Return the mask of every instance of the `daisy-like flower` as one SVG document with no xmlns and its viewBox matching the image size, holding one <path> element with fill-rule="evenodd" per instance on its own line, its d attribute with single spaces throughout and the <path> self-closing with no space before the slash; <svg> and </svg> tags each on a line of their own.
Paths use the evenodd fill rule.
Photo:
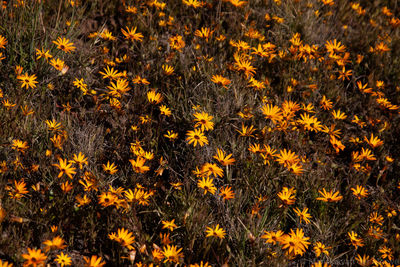
<svg viewBox="0 0 400 267">
<path fill-rule="evenodd" d="M 265 243 L 277 244 L 277 243 L 281 242 L 283 235 L 284 237 L 284 232 L 280 230 L 276 231 L 264 231 L 264 234 L 260 237 L 263 239 L 265 239 Z"/>
<path fill-rule="evenodd" d="M 79 207 L 84 206 L 90 203 L 92 201 L 86 196 L 88 195 L 85 195 L 82 197 L 79 195 L 75 197 L 75 199 L 77 202 L 77 206 Z"/>
<path fill-rule="evenodd" d="M 66 248 L 65 242 L 61 237 L 57 236 L 51 240 L 47 240 L 42 243 L 45 245 L 45 251 L 46 253 L 51 250 L 60 249 L 60 250 Z"/>
<path fill-rule="evenodd" d="M 0 260 L 0 267 L 13 267 L 13 264 L 11 263 L 7 263 L 9 262 Z"/>
<path fill-rule="evenodd" d="M 137 159 L 135 160 L 131 159 L 129 160 L 132 165 L 133 170 L 137 173 L 144 173 L 150 170 L 150 167 L 144 165 L 146 161 L 146 159 L 142 157 L 137 157 Z"/>
<path fill-rule="evenodd" d="M 118 78 L 121 77 L 121 73 L 120 73 L 112 67 L 107 66 L 107 67 L 103 69 L 105 71 L 100 71 L 99 74 L 103 75 L 102 79 L 108 79 L 113 80 Z"/>
<path fill-rule="evenodd" d="M 288 249 L 289 254 L 298 255 L 303 255 L 307 249 L 310 242 L 306 241 L 310 239 L 309 237 L 305 237 L 304 234 L 303 229 L 296 229 L 295 233 L 292 228 L 291 231 L 288 235 L 283 236 L 281 241 L 282 247 L 282 249 Z"/>
<path fill-rule="evenodd" d="M 350 239 L 352 245 L 357 249 L 359 247 L 360 247 L 364 246 L 363 239 L 357 236 L 359 235 L 353 231 L 352 231 L 348 233 L 348 235 Z"/>
<path fill-rule="evenodd" d="M 99 195 L 98 199 L 99 197 L 98 203 L 104 207 L 106 207 L 110 206 L 115 205 L 116 201 L 118 201 L 118 197 L 114 194 L 110 192 L 103 192 Z"/>
<path fill-rule="evenodd" d="M 213 194 L 215 193 L 217 189 L 214 185 L 213 183 L 213 179 L 208 177 L 208 178 L 203 177 L 201 180 L 198 180 L 198 187 L 203 189 L 204 191 L 204 195 L 208 193 L 206 192 L 211 192 L 209 193 Z"/>
<path fill-rule="evenodd" d="M 303 220 L 306 224 L 309 224 L 310 222 L 309 218 L 311 218 L 311 216 L 308 212 L 308 208 L 304 208 L 301 212 L 299 208 L 295 208 L 294 211 L 299 217 L 300 219 L 300 224 Z"/>
<path fill-rule="evenodd" d="M 94 255 L 90 257 L 91 258 L 85 256 L 84 259 L 85 262 L 84 267 L 101 267 L 105 265 L 106 263 L 107 262 L 103 261 L 102 257 L 99 257 L 95 255 Z"/>
<path fill-rule="evenodd" d="M 162 67 L 163 70 L 165 75 L 168 76 L 172 75 L 174 73 L 174 69 L 175 70 L 173 66 L 171 66 L 163 64 Z"/>
<path fill-rule="evenodd" d="M 195 117 L 194 122 L 196 122 L 195 127 L 201 127 L 201 130 L 204 131 L 213 130 L 214 126 L 214 124 L 211 120 L 213 119 L 213 116 L 210 116 L 208 113 L 204 112 L 197 112 L 199 113 L 195 113 L 194 116 Z"/>
<path fill-rule="evenodd" d="M 22 82 L 21 87 L 22 88 L 26 87 L 26 89 L 31 88 L 35 88 L 37 83 L 39 83 L 36 80 L 37 78 L 35 74 L 30 75 L 30 76 L 27 73 L 17 76 L 17 79 L 21 81 Z"/>
<path fill-rule="evenodd" d="M 72 175 L 76 174 L 76 168 L 72 167 L 72 166 L 71 162 L 69 165 L 67 159 L 64 160 L 60 158 L 59 160 L 59 164 L 53 164 L 53 166 L 57 167 L 60 171 L 59 175 L 58 173 L 58 178 L 62 177 L 64 175 L 62 174 L 66 174 L 71 180 L 73 178 Z"/>
<path fill-rule="evenodd" d="M 152 104 L 159 104 L 163 99 L 163 98 L 161 94 L 156 92 L 156 90 L 152 90 L 147 93 L 147 95 L 148 101 Z"/>
<path fill-rule="evenodd" d="M 224 171 L 215 164 L 213 163 L 206 163 L 202 166 L 201 171 L 202 175 L 204 175 L 208 177 L 212 175 L 215 177 L 222 177 L 224 173 L 222 172 Z"/>
<path fill-rule="evenodd" d="M 276 161 L 283 165 L 283 166 L 288 167 L 291 165 L 299 162 L 299 157 L 293 152 L 289 150 L 284 149 L 282 150 L 281 150 L 279 155 L 276 156 Z"/>
<path fill-rule="evenodd" d="M 320 189 L 319 192 L 322 196 L 315 199 L 320 200 L 326 202 L 336 202 L 340 201 L 343 197 L 339 195 L 339 192 L 332 193 L 334 192 L 331 191 L 327 192 L 324 187 L 322 192 Z"/>
<path fill-rule="evenodd" d="M 207 27 L 203 27 L 199 30 L 196 30 L 195 32 L 195 36 L 202 38 L 204 38 L 208 43 L 208 41 L 211 36 L 213 32 L 213 31 L 209 30 L 211 29 Z"/>
<path fill-rule="evenodd" d="M 53 43 L 57 45 L 57 48 L 67 53 L 71 53 L 70 52 L 75 50 L 77 48 L 74 45 L 74 43 L 70 42 L 69 39 L 58 37 L 56 41 L 53 41 Z"/>
<path fill-rule="evenodd" d="M 127 30 L 121 29 L 122 34 L 125 36 L 125 39 L 129 40 L 133 42 L 133 41 L 137 41 L 141 42 L 143 38 L 144 37 L 142 33 L 140 33 L 136 32 L 137 28 L 137 27 L 130 29 L 127 26 L 126 29 Z"/>
<path fill-rule="evenodd" d="M 58 131 L 62 128 L 62 124 L 58 122 L 54 119 L 52 121 L 48 120 L 45 121 L 46 125 L 48 126 L 48 130 L 51 131 Z"/>
<path fill-rule="evenodd" d="M 221 239 L 224 239 L 226 234 L 226 231 L 222 228 L 219 227 L 219 224 L 217 224 L 214 229 L 211 227 L 207 227 L 206 232 L 206 237 L 217 237 Z"/>
<path fill-rule="evenodd" d="M 196 128 L 194 131 L 188 131 L 186 135 L 187 135 L 186 142 L 187 140 L 189 144 L 193 144 L 194 147 L 196 147 L 198 143 L 201 147 L 205 144 L 209 145 L 208 144 L 208 140 L 207 138 L 201 130 Z"/>
<path fill-rule="evenodd" d="M 103 164 L 102 167 L 105 172 L 111 175 L 116 173 L 117 171 L 118 173 L 118 170 L 116 166 L 112 162 L 111 165 L 109 161 L 108 160 L 107 164 Z"/>
<path fill-rule="evenodd" d="M 296 197 L 295 198 L 296 190 L 293 188 L 283 187 L 282 191 L 277 194 L 278 196 L 284 204 L 285 205 L 291 205 L 295 203 Z"/>
<path fill-rule="evenodd" d="M 227 84 L 228 86 L 231 82 L 230 80 L 220 75 L 213 75 L 211 81 L 225 88 L 226 90 L 227 88 Z"/>
<path fill-rule="evenodd" d="M 24 179 L 19 180 L 21 181 L 14 180 L 14 188 L 8 186 L 7 185 L 6 190 L 10 192 L 8 193 L 11 198 L 14 199 L 19 199 L 29 192 L 26 187 L 26 182 L 25 184 Z"/>
<path fill-rule="evenodd" d="M 0 36 L 0 49 L 4 49 L 7 44 L 7 39 L 1 35 Z"/>
<path fill-rule="evenodd" d="M 324 254 L 328 256 L 329 256 L 329 251 L 327 250 L 331 248 L 332 247 L 327 247 L 323 244 L 320 242 L 316 242 L 313 248 L 314 251 L 316 255 L 316 257 L 318 257 L 322 254 Z"/>
<path fill-rule="evenodd" d="M 175 221 L 175 219 L 174 219 L 170 221 L 162 221 L 163 226 L 162 229 L 167 229 L 171 231 L 171 232 L 175 230 L 174 229 L 178 228 L 178 226 L 174 223 Z"/>
<path fill-rule="evenodd" d="M 47 258 L 47 257 L 40 249 L 36 249 L 38 250 L 28 248 L 28 253 L 26 254 L 22 254 L 22 257 L 26 260 L 24 264 L 24 266 L 33 266 L 35 267 L 44 264 L 44 263 Z"/>
<path fill-rule="evenodd" d="M 261 110 L 266 119 L 269 119 L 274 123 L 278 122 L 282 120 L 282 115 L 281 108 L 277 106 L 271 105 L 273 104 L 269 104 L 267 105 L 263 105 L 261 108 Z"/>
<path fill-rule="evenodd" d="M 170 262 L 179 263 L 180 259 L 183 258 L 182 248 L 177 249 L 177 246 L 171 245 L 173 246 L 167 245 L 168 246 L 164 247 L 162 252 L 165 258 L 164 263 Z"/>
<path fill-rule="evenodd" d="M 18 151 L 22 153 L 26 153 L 25 152 L 29 147 L 26 141 L 22 141 L 17 139 L 15 139 L 12 141 L 12 145 L 11 148 Z"/>
<path fill-rule="evenodd" d="M 61 267 L 68 266 L 70 266 L 72 263 L 71 257 L 67 254 L 65 254 L 62 252 L 58 255 L 57 256 L 55 260 L 57 263 L 61 265 Z"/>
<path fill-rule="evenodd" d="M 135 238 L 132 233 L 127 230 L 123 228 L 119 228 L 117 232 L 118 233 L 112 232 L 112 233 L 108 235 L 110 239 L 115 241 L 119 243 L 123 246 L 129 249 L 129 250 L 133 250 L 135 248 L 131 245 L 135 242 Z"/>
<path fill-rule="evenodd" d="M 161 114 L 162 114 L 168 117 L 172 115 L 172 113 L 170 109 L 171 108 L 166 107 L 168 106 L 163 105 L 162 104 L 159 108 Z"/>
<path fill-rule="evenodd" d="M 231 190 L 233 189 L 229 186 L 225 186 L 225 187 L 220 188 L 220 192 L 219 194 L 223 199 L 224 200 L 234 199 L 235 197 L 235 193 Z"/>
<path fill-rule="evenodd" d="M 52 56 L 49 51 L 50 50 L 44 50 L 43 47 L 40 51 L 40 49 L 36 49 L 36 57 L 37 55 L 36 59 L 45 58 L 47 60 L 51 58 L 52 58 Z"/>
<path fill-rule="evenodd" d="M 226 155 L 226 153 L 222 150 L 218 148 L 217 150 L 217 154 L 212 157 L 216 159 L 217 159 L 221 165 L 225 166 L 232 165 L 234 164 L 235 160 L 236 159 L 232 158 L 232 154 Z"/>
<path fill-rule="evenodd" d="M 173 140 L 177 139 L 178 135 L 178 133 L 177 133 L 172 130 L 171 131 L 167 131 L 167 134 L 164 134 L 164 137 L 166 137 L 171 140 Z"/>
<path fill-rule="evenodd" d="M 351 192 L 352 191 L 354 196 L 359 199 L 363 198 L 368 196 L 368 191 L 365 187 L 358 185 L 357 184 L 356 188 L 351 188 Z"/>
<path fill-rule="evenodd" d="M 84 164 L 87 165 L 88 165 L 88 161 L 84 154 L 80 152 L 79 153 L 78 155 L 74 154 L 73 158 L 74 159 L 69 161 L 70 163 L 74 163 L 78 164 L 80 169 L 82 169 Z"/>
<path fill-rule="evenodd" d="M 50 66 L 51 64 L 56 70 L 61 71 L 66 68 L 65 62 L 62 60 L 58 58 L 54 59 L 53 58 L 50 62 Z"/>
<path fill-rule="evenodd" d="M 182 0 L 183 3 L 188 6 L 192 6 L 194 8 L 202 7 L 203 6 L 203 2 L 202 1 L 194 0 Z"/>
</svg>

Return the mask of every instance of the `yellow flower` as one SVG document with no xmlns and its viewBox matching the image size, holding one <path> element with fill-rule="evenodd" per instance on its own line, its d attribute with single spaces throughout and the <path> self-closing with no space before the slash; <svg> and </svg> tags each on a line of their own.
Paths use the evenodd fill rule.
<svg viewBox="0 0 400 267">
<path fill-rule="evenodd" d="M 328 192 L 327 192 L 324 187 L 322 192 L 320 189 L 319 192 L 322 196 L 315 199 L 320 200 L 326 202 L 336 202 L 340 201 L 343 197 L 339 195 L 339 192 L 337 192 L 333 193 L 332 191 Z"/>
<path fill-rule="evenodd" d="M 363 239 L 358 237 L 357 233 L 356 233 L 353 231 L 349 232 L 348 231 L 348 235 L 350 239 L 352 245 L 357 249 L 359 247 L 360 247 L 364 246 Z"/>
<path fill-rule="evenodd" d="M 295 203 L 296 197 L 295 198 L 296 190 L 293 188 L 283 187 L 282 191 L 277 194 L 277 195 L 282 201 L 285 205 L 291 205 Z"/>
<path fill-rule="evenodd" d="M 1 35 L 0 36 L 0 49 L 4 49 L 7 44 L 7 39 Z"/>
<path fill-rule="evenodd" d="M 84 168 L 83 167 L 83 164 L 88 165 L 88 163 L 87 159 L 83 153 L 79 152 L 79 154 L 78 155 L 74 154 L 73 159 L 74 160 L 70 160 L 70 163 L 76 163 L 78 164 L 80 169 Z"/>
<path fill-rule="evenodd" d="M 58 255 L 57 256 L 55 260 L 57 263 L 61 265 L 61 267 L 68 266 L 70 266 L 72 263 L 71 257 L 67 254 L 65 254 L 62 252 Z"/>
<path fill-rule="evenodd" d="M 8 186 L 6 186 L 6 190 L 11 191 L 8 193 L 12 199 L 19 199 L 23 197 L 25 193 L 26 194 L 30 191 L 27 191 L 26 184 L 24 181 L 24 179 L 19 180 L 21 181 L 14 180 L 14 188 L 12 188 Z"/>
<path fill-rule="evenodd" d="M 76 48 L 77 47 L 73 46 L 74 44 L 64 37 L 63 38 L 59 37 L 58 37 L 56 41 L 53 41 L 53 43 L 57 45 L 57 48 L 67 53 L 71 53 L 70 52 L 75 50 Z"/>
<path fill-rule="evenodd" d="M 276 245 L 274 244 L 280 243 L 284 235 L 284 232 L 280 230 L 276 231 L 264 231 L 264 233 L 261 237 L 262 239 L 266 239 L 265 242 L 266 243 L 270 243 Z"/>
<path fill-rule="evenodd" d="M 372 263 L 372 261 L 369 256 L 364 254 L 362 257 L 360 254 L 357 254 L 356 259 L 357 263 L 361 266 L 363 267 L 367 267 L 371 265 Z"/>
<path fill-rule="evenodd" d="M 45 249 L 46 253 L 51 250 L 59 249 L 60 250 L 65 248 L 68 247 L 64 244 L 65 242 L 61 237 L 57 236 L 51 240 L 47 240 L 42 243 L 46 246 Z"/>
<path fill-rule="evenodd" d="M 162 221 L 163 226 L 162 229 L 167 229 L 171 231 L 175 231 L 173 230 L 176 229 L 178 226 L 174 223 L 175 219 L 174 219 L 170 221 Z"/>
<path fill-rule="evenodd" d="M 118 233 L 112 232 L 112 233 L 108 235 L 110 239 L 115 241 L 119 243 L 123 246 L 129 249 L 129 250 L 133 250 L 135 248 L 131 245 L 135 242 L 135 238 L 132 233 L 127 230 L 123 228 L 119 228 L 117 232 Z"/>
<path fill-rule="evenodd" d="M 172 130 L 171 131 L 167 131 L 167 134 L 164 134 L 164 137 L 166 137 L 171 140 L 173 140 L 177 139 L 178 135 L 178 133 L 177 133 Z"/>
<path fill-rule="evenodd" d="M 194 34 L 195 34 L 195 36 L 206 39 L 206 42 L 208 42 L 208 41 L 211 36 L 213 32 L 213 31 L 209 30 L 211 29 L 207 27 L 203 27 L 199 30 L 196 30 Z"/>
<path fill-rule="evenodd" d="M 13 267 L 13 264 L 11 263 L 7 263 L 9 262 L 0 260 L 0 267 Z"/>
<path fill-rule="evenodd" d="M 294 211 L 299 217 L 300 219 L 300 223 L 301 223 L 303 219 L 306 224 L 309 224 L 310 222 L 309 218 L 311 218 L 311 216 L 308 212 L 308 208 L 304 208 L 301 212 L 299 209 L 300 208 L 295 208 Z"/>
<path fill-rule="evenodd" d="M 82 197 L 79 195 L 75 197 L 76 200 L 78 204 L 76 205 L 79 207 L 89 204 L 92 201 L 86 196 L 88 195 L 85 195 Z"/>
<path fill-rule="evenodd" d="M 173 74 L 174 72 L 174 67 L 167 65 L 163 64 L 162 67 L 163 70 L 165 75 L 169 76 Z"/>
<path fill-rule="evenodd" d="M 25 74 L 17 76 L 17 79 L 21 81 L 22 82 L 21 87 L 22 88 L 26 87 L 26 89 L 31 88 L 35 88 L 37 83 L 39 83 L 36 80 L 37 78 L 35 74 L 34 74 L 30 76 L 26 73 Z"/>
<path fill-rule="evenodd" d="M 143 38 L 144 37 L 142 33 L 136 33 L 137 27 L 130 29 L 127 27 L 126 26 L 126 31 L 123 29 L 121 29 L 122 34 L 126 37 L 124 38 L 131 41 L 137 41 L 141 42 Z"/>
<path fill-rule="evenodd" d="M 173 245 L 172 246 L 166 245 L 168 246 L 164 247 L 162 252 L 165 258 L 164 263 L 168 262 L 172 262 L 179 263 L 181 257 L 182 259 L 183 257 L 183 253 L 181 253 L 182 249 L 183 248 L 177 249 L 177 247 Z"/>
<path fill-rule="evenodd" d="M 234 199 L 235 197 L 235 193 L 231 190 L 233 189 L 229 186 L 225 186 L 225 187 L 220 188 L 220 192 L 219 194 L 223 199 L 224 200 Z"/>
<path fill-rule="evenodd" d="M 156 93 L 156 90 L 150 90 L 152 91 L 147 92 L 147 96 L 148 100 L 151 104 L 159 104 L 163 99 L 162 95 L 160 93 Z"/>
<path fill-rule="evenodd" d="M 47 123 L 48 129 L 48 130 L 53 131 L 57 131 L 61 129 L 62 127 L 61 123 L 59 123 L 53 119 L 52 121 L 48 120 L 45 121 L 46 125 Z"/>
<path fill-rule="evenodd" d="M 276 161 L 283 165 L 283 166 L 288 167 L 291 165 L 299 162 L 299 159 L 297 155 L 289 150 L 283 149 L 285 150 L 281 150 L 279 155 L 276 156 Z"/>
<path fill-rule="evenodd" d="M 282 116 L 281 109 L 277 106 L 271 105 L 273 104 L 269 104 L 267 105 L 263 105 L 261 108 L 261 110 L 264 115 L 266 119 L 272 119 L 270 120 L 274 123 L 278 122 L 282 120 Z"/>
<path fill-rule="evenodd" d="M 43 253 L 42 253 L 40 249 L 36 249 L 38 250 L 28 248 L 28 254 L 23 254 L 22 257 L 26 260 L 24 264 L 24 266 L 32 266 L 36 267 L 36 266 L 44 264 L 44 262 L 47 258 L 47 256 Z"/>
<path fill-rule="evenodd" d="M 84 260 L 85 262 L 84 267 L 101 267 L 105 265 L 106 263 L 107 262 L 103 261 L 102 257 L 99 257 L 95 255 L 94 254 L 91 258 L 84 256 Z"/>
<path fill-rule="evenodd" d="M 72 175 L 76 174 L 76 168 L 73 168 L 71 162 L 69 165 L 66 158 L 65 160 L 64 160 L 60 158 L 59 160 L 59 164 L 53 164 L 53 166 L 57 167 L 60 171 L 59 175 L 58 173 L 58 178 L 62 177 L 64 175 L 62 174 L 66 174 L 71 180 L 73 178 Z"/>
<path fill-rule="evenodd" d="M 118 197 L 114 194 L 110 192 L 103 192 L 99 195 L 98 199 L 99 197 L 98 203 L 103 206 L 106 207 L 110 206 L 115 205 L 118 200 Z"/>
<path fill-rule="evenodd" d="M 193 146 L 196 147 L 198 143 L 201 147 L 205 144 L 209 145 L 208 144 L 208 140 L 207 138 L 201 130 L 202 129 L 194 129 L 194 131 L 188 131 L 186 135 L 187 135 L 186 142 L 187 140 L 189 144 L 192 144 L 193 142 Z"/>
<path fill-rule="evenodd" d="M 307 249 L 310 242 L 306 241 L 310 239 L 309 237 L 304 237 L 304 233 L 302 229 L 296 229 L 295 233 L 292 228 L 291 231 L 288 235 L 283 236 L 281 241 L 282 247 L 282 249 L 288 249 L 289 254 L 298 255 L 303 255 L 304 253 Z"/>
<path fill-rule="evenodd" d="M 182 0 L 182 1 L 185 5 L 194 7 L 195 8 L 201 7 L 203 6 L 203 2 L 202 1 L 194 0 Z"/>
<path fill-rule="evenodd" d="M 104 72 L 100 71 L 99 74 L 103 75 L 102 79 L 108 79 L 113 80 L 118 78 L 121 77 L 121 73 L 120 73 L 112 67 L 106 66 L 108 67 L 104 68 Z M 75 81 L 74 84 L 75 86 Z M 83 79 L 82 80 L 83 82 Z M 78 81 L 79 83 L 79 80 Z"/>
<path fill-rule="evenodd" d="M 365 142 L 366 142 L 373 148 L 379 147 L 379 146 L 383 145 L 383 141 L 381 140 L 377 137 L 375 135 L 375 138 L 372 132 L 371 135 L 370 139 L 368 139 L 365 135 L 364 138 Z"/>
<path fill-rule="evenodd" d="M 61 71 L 65 70 L 65 68 L 67 68 L 64 61 L 58 58 L 57 59 L 53 59 L 50 61 L 50 65 L 52 65 L 56 70 Z"/>
<path fill-rule="evenodd" d="M 209 193 L 213 194 L 215 193 L 217 189 L 214 185 L 213 183 L 213 179 L 211 178 L 206 178 L 204 177 L 200 180 L 198 180 L 198 187 L 203 189 L 204 191 L 204 195 L 208 193 L 206 192 L 211 192 Z"/>
<path fill-rule="evenodd" d="M 28 146 L 26 141 L 22 141 L 17 139 L 15 139 L 11 142 L 13 142 L 11 147 L 13 147 L 11 148 L 20 152 L 25 153 L 25 150 L 29 148 L 29 146 Z"/>
<path fill-rule="evenodd" d="M 351 190 L 353 193 L 353 195 L 359 199 L 369 196 L 367 195 L 369 194 L 367 189 L 362 186 L 358 185 L 357 184 L 356 188 L 351 188 Z"/>
<path fill-rule="evenodd" d="M 224 151 L 218 148 L 217 150 L 217 154 L 212 157 L 216 159 L 217 159 L 221 165 L 225 166 L 232 165 L 236 161 L 234 160 L 236 159 L 232 158 L 232 154 L 226 155 Z"/>
<path fill-rule="evenodd" d="M 215 177 L 222 177 L 223 175 L 223 170 L 216 165 L 217 164 L 210 163 L 206 163 L 202 166 L 201 170 L 201 174 L 206 176 L 208 177 L 212 175 Z"/>
<path fill-rule="evenodd" d="M 328 256 L 329 256 L 329 251 L 327 250 L 331 248 L 332 247 L 327 247 L 323 244 L 320 242 L 316 242 L 313 248 L 317 258 L 318 257 L 322 254 L 322 253 Z"/>
<path fill-rule="evenodd" d="M 213 75 L 211 81 L 215 83 L 216 84 L 220 85 L 225 88 L 227 89 L 227 84 L 228 86 L 231 82 L 230 80 L 220 75 Z"/>
<path fill-rule="evenodd" d="M 117 171 L 118 173 L 118 170 L 116 166 L 112 163 L 110 164 L 109 160 L 106 165 L 104 163 L 102 166 L 104 171 L 109 174 L 111 175 L 116 173 Z"/>
<path fill-rule="evenodd" d="M 204 112 L 197 112 L 199 113 L 195 113 L 194 116 L 195 117 L 194 122 L 196 122 L 195 127 L 201 127 L 201 131 L 204 131 L 213 130 L 214 126 L 214 124 L 211 120 L 213 119 L 213 116 L 210 116 L 208 113 Z"/>
<path fill-rule="evenodd" d="M 177 35 L 175 36 L 174 36 L 169 39 L 169 43 L 172 48 L 177 50 L 181 52 L 182 48 L 186 47 L 185 46 L 185 43 L 182 36 L 178 35 Z"/>
<path fill-rule="evenodd" d="M 36 57 L 37 55 L 36 59 L 39 59 L 43 57 L 47 60 L 51 58 L 52 58 L 52 56 L 49 51 L 50 50 L 46 50 L 46 51 L 42 48 L 41 50 L 37 49 L 36 50 Z"/>
<path fill-rule="evenodd" d="M 133 170 L 137 173 L 144 173 L 150 170 L 150 167 L 144 165 L 146 161 L 146 159 L 138 156 L 136 160 L 131 159 L 129 160 L 132 165 Z"/>
<path fill-rule="evenodd" d="M 226 231 L 222 228 L 219 227 L 219 224 L 217 224 L 214 229 L 211 227 L 207 227 L 206 232 L 206 237 L 217 237 L 221 239 L 224 239 L 226 234 Z"/>
<path fill-rule="evenodd" d="M 340 109 L 336 111 L 335 109 L 331 114 L 333 115 L 334 119 L 341 120 L 343 120 L 347 118 L 347 115 L 343 112 L 340 111 Z"/>
</svg>

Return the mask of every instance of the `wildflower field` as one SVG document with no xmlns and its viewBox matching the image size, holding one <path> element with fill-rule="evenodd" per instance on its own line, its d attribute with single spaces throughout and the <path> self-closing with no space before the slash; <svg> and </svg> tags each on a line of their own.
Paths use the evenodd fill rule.
<svg viewBox="0 0 400 267">
<path fill-rule="evenodd" d="M 400 266 L 400 6 L 397 0 L 206 0 L 64 0 L 11 0 L 1 2 L 0 25 L 0 266 L 274 266 Z"/>
</svg>

